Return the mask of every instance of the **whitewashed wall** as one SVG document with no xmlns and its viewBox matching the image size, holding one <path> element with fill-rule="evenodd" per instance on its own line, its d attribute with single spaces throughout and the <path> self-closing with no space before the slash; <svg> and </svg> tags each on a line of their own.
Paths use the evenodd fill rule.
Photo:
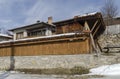
<svg viewBox="0 0 120 79">
<path fill-rule="evenodd" d="M 115 25 L 107 26 L 106 27 L 105 34 L 116 34 L 120 33 L 120 24 Z"/>
<path fill-rule="evenodd" d="M 16 30 L 12 33 L 15 33 L 13 35 L 13 39 L 16 40 L 16 33 L 23 32 L 23 37 L 27 37 L 27 31 L 24 29 L 18 29 L 20 30 Z"/>
</svg>

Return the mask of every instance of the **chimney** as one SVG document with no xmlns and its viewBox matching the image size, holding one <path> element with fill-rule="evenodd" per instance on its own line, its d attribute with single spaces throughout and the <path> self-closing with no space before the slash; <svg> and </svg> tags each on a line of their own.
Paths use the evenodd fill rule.
<svg viewBox="0 0 120 79">
<path fill-rule="evenodd" d="M 74 16 L 74 20 L 75 19 L 79 18 L 79 16 Z"/>
<path fill-rule="evenodd" d="M 40 20 L 37 20 L 37 23 L 40 23 Z"/>
<path fill-rule="evenodd" d="M 52 24 L 52 17 L 48 17 L 48 24 Z"/>
</svg>

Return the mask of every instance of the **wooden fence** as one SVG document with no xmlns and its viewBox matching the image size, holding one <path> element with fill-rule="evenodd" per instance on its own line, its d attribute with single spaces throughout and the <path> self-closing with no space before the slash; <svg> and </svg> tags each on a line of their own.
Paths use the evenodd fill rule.
<svg viewBox="0 0 120 79">
<path fill-rule="evenodd" d="M 62 55 L 77 54 L 85 54 L 90 53 L 91 49 L 90 41 L 89 37 L 85 36 L 79 36 L 73 37 L 75 36 L 71 36 L 67 37 L 61 37 L 55 38 L 43 39 L 39 39 L 35 40 L 37 39 L 26 41 L 27 40 L 23 41 L 18 41 L 5 43 L 1 43 L 0 46 L 0 56 L 31 56 L 46 55 Z"/>
</svg>

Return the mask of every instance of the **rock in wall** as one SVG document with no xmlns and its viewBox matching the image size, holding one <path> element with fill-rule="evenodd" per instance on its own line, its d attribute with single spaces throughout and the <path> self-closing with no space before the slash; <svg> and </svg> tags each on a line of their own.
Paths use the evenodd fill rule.
<svg viewBox="0 0 120 79">
<path fill-rule="evenodd" d="M 120 33 L 116 34 L 104 34 L 99 37 L 98 40 L 99 43 L 102 48 L 109 46 L 113 46 L 114 47 L 115 46 L 120 47 Z M 120 52 L 120 48 L 113 48 L 115 49 L 110 49 L 113 51 Z"/>
</svg>

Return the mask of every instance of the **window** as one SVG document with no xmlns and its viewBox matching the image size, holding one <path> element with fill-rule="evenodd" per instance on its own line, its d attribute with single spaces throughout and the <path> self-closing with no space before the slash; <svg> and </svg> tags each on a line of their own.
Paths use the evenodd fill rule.
<svg viewBox="0 0 120 79">
<path fill-rule="evenodd" d="M 16 39 L 20 39 L 23 38 L 23 32 L 18 32 L 20 33 L 16 33 Z"/>
<path fill-rule="evenodd" d="M 45 36 L 45 34 L 46 30 L 44 29 L 41 29 L 37 30 L 33 31 L 35 30 L 31 31 L 29 31 L 28 34 L 29 37 L 40 36 Z"/>
</svg>

